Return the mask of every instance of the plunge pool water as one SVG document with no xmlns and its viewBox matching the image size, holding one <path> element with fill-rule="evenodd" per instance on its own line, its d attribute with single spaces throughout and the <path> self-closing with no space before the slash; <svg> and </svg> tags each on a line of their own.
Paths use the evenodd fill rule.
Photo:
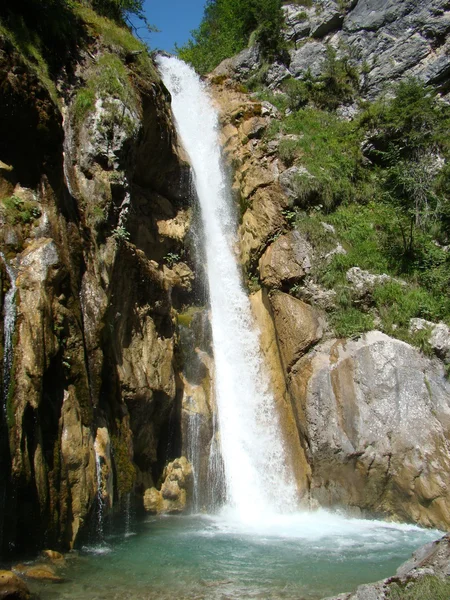
<svg viewBox="0 0 450 600">
<path fill-rule="evenodd" d="M 35 584 L 31 589 L 38 592 L 42 600 L 170 600 L 174 599 L 205 600 L 257 599 L 314 600 L 354 589 L 358 584 L 377 580 L 394 574 L 396 569 L 421 545 L 440 537 L 440 531 L 421 529 L 415 526 L 348 518 L 320 510 L 313 512 L 270 518 L 261 527 L 261 522 L 243 525 L 229 514 L 215 516 L 152 517 L 139 524 L 139 532 L 125 537 L 111 537 L 104 546 L 82 549 L 78 555 L 68 562 L 62 574 L 67 580 L 61 584 Z"/>
</svg>

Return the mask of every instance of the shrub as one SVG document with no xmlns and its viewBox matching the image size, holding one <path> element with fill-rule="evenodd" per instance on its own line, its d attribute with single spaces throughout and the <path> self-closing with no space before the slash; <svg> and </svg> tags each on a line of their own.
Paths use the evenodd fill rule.
<svg viewBox="0 0 450 600">
<path fill-rule="evenodd" d="M 396 583 L 389 584 L 388 600 L 447 600 L 450 596 L 450 582 L 448 578 L 444 579 L 431 575 L 427 575 L 404 584 Z"/>
<path fill-rule="evenodd" d="M 177 47 L 177 51 L 181 59 L 192 64 L 199 73 L 203 74 L 215 68 L 222 60 L 235 54 L 247 46 L 251 34 L 253 33 L 253 40 L 259 44 L 264 56 L 272 60 L 282 49 L 281 27 L 283 22 L 283 17 L 281 9 L 281 0 L 210 0 L 206 5 L 203 19 L 198 29 L 192 31 L 192 37 L 184 47 Z"/>
<path fill-rule="evenodd" d="M 354 337 L 372 329 L 373 329 L 374 325 L 372 316 L 354 307 L 350 307 L 332 312 L 330 316 L 331 323 L 337 337 Z"/>
</svg>

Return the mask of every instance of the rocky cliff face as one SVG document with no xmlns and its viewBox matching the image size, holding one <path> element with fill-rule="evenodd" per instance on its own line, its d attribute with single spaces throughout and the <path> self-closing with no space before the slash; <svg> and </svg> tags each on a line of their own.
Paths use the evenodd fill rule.
<svg viewBox="0 0 450 600">
<path fill-rule="evenodd" d="M 11 380 L 3 412 L 10 443 L 3 448 L 2 461 L 6 475 L 1 485 L 3 545 L 22 551 L 43 544 L 70 547 L 88 520 L 94 518 L 100 502 L 106 515 L 110 508 L 118 509 L 125 496 L 135 490 L 140 492 L 157 482 L 168 459 L 175 458 L 180 449 L 180 417 L 178 407 L 176 310 L 192 300 L 195 281 L 185 240 L 190 228 L 190 199 L 189 168 L 179 148 L 170 115 L 170 99 L 144 49 L 129 51 L 102 32 L 89 29 L 96 22 L 93 13 L 88 13 L 89 39 L 60 73 L 56 98 L 6 35 L 0 37 L 1 135 L 0 150 L 0 189 L 1 247 L 6 259 L 17 271 L 17 312 Z M 2 297 L 10 283 L 2 264 Z"/>
<path fill-rule="evenodd" d="M 271 64 L 262 78 L 269 87 L 275 88 L 289 76 L 300 80 L 318 76 L 323 72 L 330 49 L 336 50 L 338 57 L 347 57 L 362 73 L 362 92 L 365 97 L 373 98 L 394 81 L 412 76 L 417 77 L 425 83 L 438 86 L 442 91 L 447 92 L 450 67 L 448 33 L 450 29 L 449 5 L 446 0 L 435 0 L 425 3 L 415 0 L 400 2 L 396 0 L 365 0 L 342 2 L 331 0 L 318 0 L 309 7 L 299 3 L 286 3 L 284 7 L 285 25 L 283 35 L 289 47 L 287 60 Z M 259 50 L 253 47 L 222 63 L 215 72 L 220 75 L 231 69 L 240 80 L 247 80 L 256 72 L 262 61 Z"/>
<path fill-rule="evenodd" d="M 240 208 L 239 251 L 249 290 L 259 289 L 251 298 L 261 334 L 261 343 L 292 455 L 302 500 L 311 506 L 339 506 L 358 514 L 382 516 L 447 529 L 450 523 L 450 502 L 446 482 L 450 467 L 449 435 L 450 387 L 441 359 L 425 357 L 418 349 L 375 330 L 357 339 L 337 339 L 325 311 L 334 305 L 336 291 L 322 288 L 314 277 L 319 250 L 301 230 L 293 228 L 292 217 L 299 199 L 295 186 L 296 176 L 311 177 L 302 165 L 302 155 L 291 167 L 277 150 L 295 135 L 265 136 L 282 116 L 273 105 L 248 94 L 241 82 L 250 83 L 255 76 L 274 90 L 289 76 L 301 79 L 320 75 L 331 47 L 355 62 L 363 72 L 361 92 L 366 98 L 377 96 L 387 83 L 412 75 L 438 86 L 445 95 L 448 84 L 448 59 L 447 55 L 448 7 L 446 2 L 418 3 L 381 2 L 376 4 L 360 1 L 343 6 L 333 2 L 316 2 L 312 8 L 286 4 L 286 39 L 292 43 L 288 65 L 277 63 L 262 68 L 258 48 L 250 48 L 223 63 L 209 76 L 221 116 L 224 153 L 230 167 L 236 201 Z M 355 267 L 347 272 L 347 280 L 361 304 L 378 284 L 394 281 L 386 275 L 374 275 Z M 333 249 L 333 228 L 323 221 L 323 236 L 330 236 L 330 249 L 321 258 L 325 265 L 333 255 L 347 252 L 337 241 Z M 446 331 L 446 325 L 428 324 L 436 355 L 445 361 L 446 341 L 436 342 L 438 330 Z M 350 114 L 341 106 L 337 112 L 348 120 Z M 296 427 L 289 426 L 293 415 Z"/>
</svg>

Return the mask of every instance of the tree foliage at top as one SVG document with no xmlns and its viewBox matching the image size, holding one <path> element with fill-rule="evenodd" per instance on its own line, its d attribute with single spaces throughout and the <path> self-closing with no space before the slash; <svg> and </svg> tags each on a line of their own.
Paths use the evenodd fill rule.
<svg viewBox="0 0 450 600">
<path fill-rule="evenodd" d="M 210 71 L 224 59 L 235 54 L 247 46 L 251 33 L 255 41 L 259 43 L 264 54 L 270 58 L 282 50 L 281 33 L 283 18 L 281 7 L 281 0 L 208 0 L 202 21 L 198 29 L 192 31 L 192 39 L 184 46 L 177 49 L 180 58 L 192 64 L 201 75 Z"/>
</svg>

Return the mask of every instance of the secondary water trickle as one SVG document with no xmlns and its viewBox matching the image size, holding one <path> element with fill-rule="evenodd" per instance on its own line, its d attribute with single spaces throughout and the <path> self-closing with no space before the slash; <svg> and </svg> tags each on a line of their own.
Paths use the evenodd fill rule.
<svg viewBox="0 0 450 600">
<path fill-rule="evenodd" d="M 248 521 L 264 519 L 268 515 L 294 510 L 297 504 L 297 489 L 288 468 L 273 397 L 269 391 L 260 355 L 258 333 L 254 326 L 248 297 L 242 286 L 241 277 L 233 251 L 236 230 L 231 197 L 222 165 L 218 133 L 218 118 L 203 84 L 192 69 L 176 58 L 159 57 L 158 62 L 164 83 L 172 94 L 172 107 L 179 135 L 190 158 L 201 212 L 206 260 L 206 270 L 210 296 L 215 373 L 215 390 L 221 449 L 224 465 L 228 505 L 238 512 L 240 518 Z"/>
<path fill-rule="evenodd" d="M 7 420 L 7 400 L 9 391 L 13 353 L 13 338 L 16 316 L 16 306 L 15 302 L 16 288 L 16 271 L 6 259 L 1 251 L 0 256 L 4 262 L 7 273 L 10 280 L 10 288 L 6 294 L 4 300 L 4 344 L 3 367 L 3 378 L 2 403 L 5 421 Z"/>
</svg>

